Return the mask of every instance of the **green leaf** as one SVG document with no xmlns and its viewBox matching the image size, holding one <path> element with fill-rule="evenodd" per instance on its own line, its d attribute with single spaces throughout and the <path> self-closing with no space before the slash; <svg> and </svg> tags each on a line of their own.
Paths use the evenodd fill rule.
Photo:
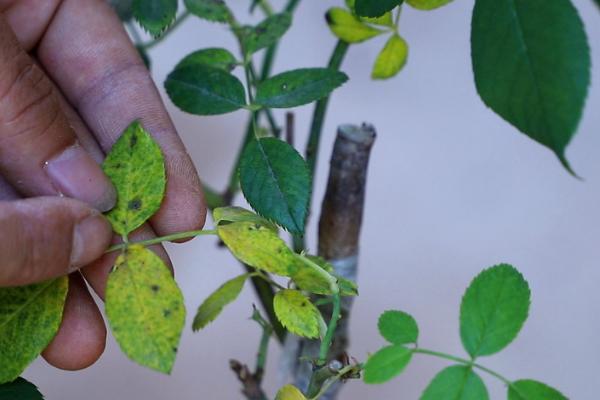
<svg viewBox="0 0 600 400">
<path fill-rule="evenodd" d="M 289 384 L 282 387 L 278 392 L 276 396 L 275 400 L 306 400 L 306 398 L 303 394 L 299 389 L 292 385 Z"/>
<path fill-rule="evenodd" d="M 517 380 L 519 381 L 512 382 L 508 389 L 508 400 L 567 400 L 567 397 L 565 396 L 557 390 L 543 383 L 532 380 Z"/>
<path fill-rule="evenodd" d="M 372 73 L 372 79 L 387 79 L 394 76 L 403 68 L 406 63 L 408 55 L 408 45 L 404 39 L 397 34 L 393 34 L 389 39 L 377 58 Z"/>
<path fill-rule="evenodd" d="M 176 0 L 133 0 L 133 14 L 136 19 L 145 30 L 155 37 L 160 35 L 174 20 L 176 16 L 178 1 Z"/>
<path fill-rule="evenodd" d="M 209 21 L 223 23 L 228 23 L 231 18 L 231 12 L 223 0 L 183 0 L 188 11 L 201 18 Z"/>
<path fill-rule="evenodd" d="M 443 6 L 451 2 L 453 0 L 406 0 L 406 4 L 407 3 L 414 8 L 421 10 L 430 10 L 438 8 Z"/>
<path fill-rule="evenodd" d="M 286 12 L 278 14 L 274 14 L 254 27 L 244 27 L 243 35 L 241 35 L 243 39 L 243 44 L 244 50 L 247 55 L 250 55 L 262 49 L 273 45 L 279 41 L 291 26 L 292 19 L 290 14 Z"/>
<path fill-rule="evenodd" d="M 239 296 L 248 277 L 248 274 L 244 274 L 226 282 L 208 297 L 200 306 L 194 319 L 192 328 L 195 332 L 202 329 L 217 318 L 222 311 L 224 307 L 234 301 Z"/>
<path fill-rule="evenodd" d="M 35 385 L 20 377 L 15 380 L 11 382 L 0 385 L 0 400 L 43 400 L 44 398 Z"/>
<path fill-rule="evenodd" d="M 369 357 L 364 367 L 364 382 L 368 384 L 379 384 L 384 383 L 402 373 L 402 372 L 409 363 L 412 357 L 413 352 L 409 349 L 400 345 L 393 345 L 383 348 Z"/>
<path fill-rule="evenodd" d="M 119 17 L 123 22 L 127 22 L 131 20 L 133 16 L 133 0 L 109 0 L 108 2 L 115 11 Z"/>
<path fill-rule="evenodd" d="M 217 229 L 218 235 L 235 257 L 244 263 L 253 267 L 281 276 L 290 276 L 294 274 L 298 267 L 295 255 L 287 246 L 285 242 L 277 236 L 270 225 L 264 224 L 258 221 L 243 221 L 217 225 Z"/>
<path fill-rule="evenodd" d="M 325 68 L 309 68 L 289 71 L 276 75 L 258 84 L 257 89 L 255 103 L 270 108 L 291 108 L 307 104 L 318 100 L 328 95 L 335 89 L 339 87 L 347 81 L 348 77 L 342 72 L 336 70 Z"/>
<path fill-rule="evenodd" d="M 221 225 L 222 223 L 241 222 L 256 222 L 267 228 L 271 229 L 276 235 L 278 231 L 277 227 L 269 221 L 250 211 L 240 207 L 232 206 L 227 207 L 221 207 L 213 210 L 213 218 L 215 225 Z"/>
<path fill-rule="evenodd" d="M 117 205 L 106 214 L 113 227 L 114 231 L 122 235 L 127 235 L 140 226 L 158 210 L 163 199 L 166 183 L 164 160 L 160 148 L 149 134 L 138 121 L 134 121 L 124 132 L 114 145 L 103 164 L 104 171 L 111 180 L 117 191 Z"/>
<path fill-rule="evenodd" d="M 512 266 L 506 264 L 502 264 L 484 270 L 473 280 L 463 296 L 460 312 L 460 332 L 463 345 L 469 354 L 474 357 L 493 354 L 501 350 L 514 340 L 527 318 L 530 304 L 530 291 L 527 283 L 521 274 Z"/>
<path fill-rule="evenodd" d="M 310 299 L 297 290 L 285 289 L 276 293 L 273 304 L 276 316 L 285 328 L 296 335 L 308 338 L 319 338 L 320 326 L 322 317 L 318 309 L 311 303 Z"/>
<path fill-rule="evenodd" d="M 185 57 L 176 65 L 175 69 L 184 68 L 184 67 L 202 65 L 220 69 L 229 72 L 235 68 L 238 62 L 234 56 L 228 50 L 221 48 L 206 48 L 191 53 Z"/>
<path fill-rule="evenodd" d="M 332 295 L 333 293 L 328 280 L 312 268 L 308 267 L 302 262 L 297 270 L 292 277 L 292 279 L 298 287 L 305 291 L 316 294 L 325 295 Z M 333 266 L 321 257 L 310 255 L 303 256 L 297 255 L 297 257 L 305 257 L 313 262 L 337 279 L 340 296 L 354 296 L 358 295 L 357 284 L 350 280 L 336 275 Z"/>
<path fill-rule="evenodd" d="M 252 141 L 246 145 L 240 161 L 240 180 L 241 188 L 246 199 L 257 213 L 273 221 L 293 233 L 303 234 L 310 192 L 310 176 L 305 161 L 295 149 L 283 141 L 273 138 L 260 138 Z"/>
<path fill-rule="evenodd" d="M 582 22 L 576 10 L 569 0 L 477 0 L 473 11 L 471 37 L 471 51 L 476 87 L 484 103 L 503 118 L 529 137 L 553 150 L 565 167 L 571 172 L 564 150 L 574 135 L 581 117 L 590 81 L 590 59 L 588 43 Z"/>
<path fill-rule="evenodd" d="M 68 277 L 60 278 L 29 286 L 0 288 L 0 384 L 15 380 L 25 369 L 46 347 L 54 337 L 59 328 L 62 318 L 64 305 L 68 289 Z"/>
<path fill-rule="evenodd" d="M 374 28 L 363 22 L 357 17 L 343 8 L 335 7 L 328 10 L 326 16 L 327 22 L 331 30 L 335 36 L 344 41 L 350 43 L 355 43 L 362 42 L 384 33 L 384 31 Z"/>
<path fill-rule="evenodd" d="M 418 338 L 419 330 L 416 322 L 412 316 L 402 311 L 390 310 L 381 314 L 378 321 L 378 328 L 381 335 L 388 341 L 393 344 L 399 344 L 416 343 Z"/>
<path fill-rule="evenodd" d="M 388 12 L 383 15 L 379 17 L 371 18 L 365 17 L 361 18 L 361 20 L 368 23 L 386 27 L 393 27 L 395 26 L 392 12 Z"/>
<path fill-rule="evenodd" d="M 403 0 L 356 0 L 355 3 L 354 8 L 357 15 L 363 17 L 379 17 L 392 10 L 399 5 L 402 4 Z"/>
<path fill-rule="evenodd" d="M 106 290 L 106 313 L 113 333 L 123 352 L 132 360 L 142 365 L 163 373 L 170 373 L 174 363 L 181 334 L 185 321 L 185 312 L 183 296 L 169 270 L 157 255 L 140 245 L 130 245 L 127 250 L 118 257 L 113 271 L 109 275 Z"/>
<path fill-rule="evenodd" d="M 165 82 L 165 88 L 173 103 L 182 110 L 189 113 L 199 115 L 214 115 L 227 113 L 238 110 L 246 105 L 244 86 L 236 77 L 224 70 L 204 65 L 194 65 L 177 68 L 170 73 Z"/>
<path fill-rule="evenodd" d="M 461 366 L 453 366 L 446 368 L 436 375 L 427 387 L 419 400 L 443 400 L 447 399 L 458 400 L 485 400 L 489 399 L 487 388 L 481 378 L 473 371 L 471 367 Z"/>
</svg>

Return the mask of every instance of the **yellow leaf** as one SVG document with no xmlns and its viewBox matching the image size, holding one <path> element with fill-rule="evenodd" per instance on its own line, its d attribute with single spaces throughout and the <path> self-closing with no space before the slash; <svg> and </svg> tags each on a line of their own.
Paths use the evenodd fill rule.
<svg viewBox="0 0 600 400">
<path fill-rule="evenodd" d="M 364 23 L 358 18 L 348 11 L 342 8 L 334 7 L 329 10 L 326 15 L 327 21 L 332 32 L 340 39 L 349 43 L 358 43 L 379 35 L 383 33 L 383 31 L 374 28 Z"/>
<path fill-rule="evenodd" d="M 299 389 L 292 385 L 289 384 L 282 387 L 278 392 L 276 396 L 275 400 L 306 400 L 306 398 Z"/>
<path fill-rule="evenodd" d="M 408 46 L 405 40 L 397 34 L 393 34 L 389 39 L 377 58 L 372 73 L 372 79 L 387 79 L 394 76 L 403 68 L 406 63 L 408 55 Z"/>
<path fill-rule="evenodd" d="M 322 316 L 317 308 L 310 301 L 307 297 L 297 290 L 286 289 L 276 293 L 274 300 L 274 309 L 277 317 L 285 328 L 297 335 L 308 338 L 315 338 L 319 337 Z"/>
</svg>

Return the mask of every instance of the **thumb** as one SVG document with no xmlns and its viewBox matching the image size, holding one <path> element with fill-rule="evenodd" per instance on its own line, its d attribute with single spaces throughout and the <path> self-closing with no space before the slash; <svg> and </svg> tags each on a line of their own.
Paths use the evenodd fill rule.
<svg viewBox="0 0 600 400">
<path fill-rule="evenodd" d="M 16 286 L 34 283 L 69 273 L 99 258 L 111 242 L 112 230 L 107 220 L 98 212 L 79 201 L 65 198 L 49 197 L 40 197 L 25 200 L 9 201 L 0 201 L 0 286 Z"/>
</svg>

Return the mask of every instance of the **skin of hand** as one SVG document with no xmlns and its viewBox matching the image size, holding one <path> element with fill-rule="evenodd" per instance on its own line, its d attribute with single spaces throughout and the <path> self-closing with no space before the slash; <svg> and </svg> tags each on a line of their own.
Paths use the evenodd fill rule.
<svg viewBox="0 0 600 400">
<path fill-rule="evenodd" d="M 200 229 L 204 224 L 206 212 L 198 176 L 180 138 L 177 134 L 149 74 L 118 18 L 104 0 L 0 0 L 0 258 L 0 286 L 25 285 L 70 273 L 70 284 L 61 329 L 42 355 L 49 363 L 59 368 L 73 370 L 84 368 L 95 362 L 104 350 L 106 331 L 102 317 L 88 289 L 88 285 L 103 299 L 106 280 L 116 255 L 103 253 L 107 246 L 118 241 L 101 212 L 109 210 L 115 203 L 115 191 L 99 165 L 124 128 L 137 119 L 151 132 L 164 153 L 168 182 L 164 201 L 158 213 L 130 237 L 134 241 L 181 231 Z M 167 254 L 160 245 L 152 249 L 170 265 Z"/>
</svg>

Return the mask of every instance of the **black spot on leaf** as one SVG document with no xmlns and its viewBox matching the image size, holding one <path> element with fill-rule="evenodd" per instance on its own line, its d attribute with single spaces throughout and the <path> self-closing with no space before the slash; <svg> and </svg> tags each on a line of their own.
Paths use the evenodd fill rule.
<svg viewBox="0 0 600 400">
<path fill-rule="evenodd" d="M 133 211 L 137 211 L 141 209 L 142 204 L 142 200 L 138 198 L 137 198 L 129 201 L 128 205 L 128 209 Z"/>
<path fill-rule="evenodd" d="M 151 286 L 151 290 L 155 293 L 156 293 L 160 290 L 160 286 L 155 284 Z"/>
</svg>

